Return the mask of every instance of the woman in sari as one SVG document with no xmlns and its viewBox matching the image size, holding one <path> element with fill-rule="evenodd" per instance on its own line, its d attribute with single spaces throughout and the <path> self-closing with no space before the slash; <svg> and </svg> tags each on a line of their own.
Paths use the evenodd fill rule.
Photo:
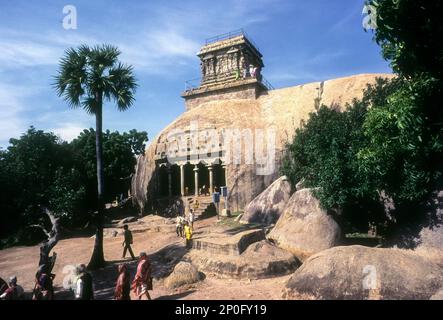
<svg viewBox="0 0 443 320">
<path fill-rule="evenodd" d="M 114 296 L 115 300 L 130 300 L 130 287 L 131 289 L 130 276 L 126 264 L 120 264 L 118 267 L 119 276 L 118 277 L 116 285 L 115 292 Z"/>
<path fill-rule="evenodd" d="M 142 252 L 140 255 L 140 259 L 137 268 L 137 272 L 132 284 L 132 287 L 138 299 L 141 300 L 142 296 L 145 294 L 148 300 L 151 300 L 148 290 L 152 290 L 151 266 L 146 253 Z"/>
</svg>

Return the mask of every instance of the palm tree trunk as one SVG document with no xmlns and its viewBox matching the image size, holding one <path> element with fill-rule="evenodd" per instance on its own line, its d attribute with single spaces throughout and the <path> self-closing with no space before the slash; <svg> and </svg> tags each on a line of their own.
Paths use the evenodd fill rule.
<svg viewBox="0 0 443 320">
<path fill-rule="evenodd" d="M 104 176 L 103 161 L 102 138 L 102 94 L 97 92 L 96 98 L 97 102 L 96 119 L 96 149 L 97 171 L 97 181 L 98 191 L 96 225 L 96 234 L 94 248 L 88 267 L 88 269 L 94 270 L 105 266 L 103 244 L 103 225 L 105 205 L 104 200 Z"/>
</svg>

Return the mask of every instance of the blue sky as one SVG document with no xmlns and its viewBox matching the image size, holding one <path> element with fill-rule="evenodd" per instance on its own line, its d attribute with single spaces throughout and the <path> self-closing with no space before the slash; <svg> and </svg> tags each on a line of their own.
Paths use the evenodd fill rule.
<svg viewBox="0 0 443 320">
<path fill-rule="evenodd" d="M 195 54 L 207 38 L 236 29 L 243 28 L 258 46 L 264 57 L 265 67 L 262 74 L 277 88 L 362 73 L 374 73 L 391 72 L 388 63 L 381 58 L 379 48 L 372 40 L 372 32 L 365 33 L 362 26 L 363 0 L 303 0 L 155 1 L 117 1 L 103 0 L 85 1 L 56 1 L 0 0 L 0 147 L 6 148 L 10 137 L 19 137 L 31 124 L 40 129 L 53 131 L 69 141 L 85 128 L 94 127 L 94 118 L 80 109 L 72 111 L 55 93 L 51 86 L 52 76 L 56 74 L 58 61 L 66 48 L 83 44 L 111 43 L 118 46 L 122 52 L 121 60 L 133 65 L 140 86 L 136 94 L 136 104 L 128 111 L 120 114 L 112 104 L 105 106 L 104 125 L 106 129 L 124 131 L 132 129 L 143 130 L 152 138 L 164 127 L 184 111 L 184 103 L 179 94 L 184 90 L 184 81 L 199 77 L 199 61 Z M 64 15 L 62 10 L 65 5 L 74 5 L 77 10 L 78 25 L 76 30 L 65 30 L 62 25 Z"/>
</svg>

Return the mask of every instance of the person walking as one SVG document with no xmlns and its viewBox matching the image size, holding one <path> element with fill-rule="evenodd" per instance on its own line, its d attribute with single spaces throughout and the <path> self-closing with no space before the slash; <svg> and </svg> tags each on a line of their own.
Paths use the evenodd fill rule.
<svg viewBox="0 0 443 320">
<path fill-rule="evenodd" d="M 77 280 L 76 287 L 76 299 L 79 300 L 93 300 L 94 298 L 93 280 L 92 275 L 88 272 L 87 272 L 85 264 L 81 264 L 78 269 L 79 273 Z"/>
<path fill-rule="evenodd" d="M 183 237 L 183 218 L 179 213 L 176 218 L 176 232 L 178 237 Z"/>
<path fill-rule="evenodd" d="M 132 283 L 132 287 L 138 299 L 141 300 L 142 296 L 146 294 L 147 300 L 151 300 L 148 290 L 152 290 L 153 288 L 152 286 L 151 265 L 145 252 L 141 252 L 139 261 L 137 267 L 137 272 L 135 277 Z"/>
<path fill-rule="evenodd" d="M 199 199 L 195 199 L 195 201 L 193 205 L 193 208 L 194 212 L 199 209 L 200 204 L 198 200 Z"/>
<path fill-rule="evenodd" d="M 191 228 L 193 232 L 193 225 L 195 218 L 194 210 L 191 209 L 189 214 L 188 221 L 191 227 Z"/>
<path fill-rule="evenodd" d="M 186 243 L 186 247 L 187 249 L 191 249 L 192 245 L 192 229 L 187 221 L 185 221 L 184 231 L 185 235 Z"/>
<path fill-rule="evenodd" d="M 133 239 L 132 232 L 129 230 L 128 225 L 125 224 L 123 228 L 124 228 L 124 242 L 123 240 L 122 246 L 124 246 L 122 258 L 125 259 L 126 255 L 126 253 L 128 250 L 130 254 L 132 259 L 134 260 L 135 258 L 131 246 L 132 243 L 133 245 Z"/>
<path fill-rule="evenodd" d="M 119 276 L 118 277 L 114 294 L 114 299 L 117 300 L 131 300 L 130 297 L 130 292 L 131 286 L 130 279 L 130 275 L 127 269 L 127 265 L 125 264 L 119 264 L 118 267 Z"/>
</svg>

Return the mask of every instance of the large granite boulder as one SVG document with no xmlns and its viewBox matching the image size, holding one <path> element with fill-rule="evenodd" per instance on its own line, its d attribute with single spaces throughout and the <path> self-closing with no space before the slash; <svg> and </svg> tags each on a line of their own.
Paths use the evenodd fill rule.
<svg viewBox="0 0 443 320">
<path fill-rule="evenodd" d="M 274 241 L 278 246 L 291 252 L 303 261 L 311 255 L 334 246 L 338 245 L 341 237 L 341 229 L 331 216 L 327 214 L 326 210 L 322 209 L 319 202 L 312 193 L 313 190 L 305 188 L 295 192 L 289 200 L 284 210 L 283 214 L 278 220 L 276 225 L 269 234 L 268 239 Z"/>
<path fill-rule="evenodd" d="M 245 279 L 258 279 L 279 276 L 289 274 L 295 271 L 300 265 L 299 260 L 290 253 L 283 249 L 279 248 L 265 240 L 263 240 L 252 244 L 243 252 L 239 255 L 217 254 L 203 250 L 192 250 L 183 258 L 197 265 L 199 269 L 206 273 L 213 274 L 218 277 L 224 278 Z"/>
<path fill-rule="evenodd" d="M 177 288 L 184 285 L 189 284 L 197 283 L 200 279 L 200 275 L 197 268 L 191 263 L 182 261 L 175 266 L 173 272 L 165 279 L 164 284 L 166 288 L 171 289 Z"/>
<path fill-rule="evenodd" d="M 293 275 L 287 282 L 285 296 L 289 298 L 304 296 L 314 296 L 318 299 L 428 299 L 442 287 L 443 281 L 443 270 L 440 265 L 426 258 L 411 251 L 397 249 L 377 248 L 372 248 L 361 246 L 350 246 L 346 247 L 336 247 L 321 252 L 309 258 Z"/>
<path fill-rule="evenodd" d="M 291 184 L 289 180 L 286 176 L 282 176 L 271 184 L 270 186 L 248 204 L 245 209 L 240 222 L 245 223 L 258 223 L 266 225 L 274 224 L 281 215 L 291 195 Z"/>
</svg>

